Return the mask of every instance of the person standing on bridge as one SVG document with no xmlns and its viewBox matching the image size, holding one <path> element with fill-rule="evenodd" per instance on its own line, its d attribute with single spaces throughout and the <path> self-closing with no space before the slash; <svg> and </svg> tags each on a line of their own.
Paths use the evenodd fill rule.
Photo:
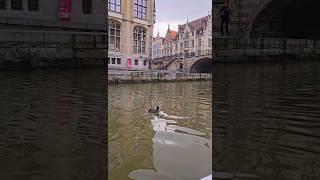
<svg viewBox="0 0 320 180">
<path fill-rule="evenodd" d="M 182 63 L 178 64 L 181 66 L 179 66 L 181 73 L 183 69 L 183 64 Z"/>
<path fill-rule="evenodd" d="M 226 5 L 224 5 L 220 10 L 221 27 L 221 36 L 224 36 L 224 25 L 225 27 L 225 31 L 228 36 L 229 33 L 229 29 L 228 24 L 229 26 L 229 20 L 230 10 L 228 6 Z"/>
</svg>

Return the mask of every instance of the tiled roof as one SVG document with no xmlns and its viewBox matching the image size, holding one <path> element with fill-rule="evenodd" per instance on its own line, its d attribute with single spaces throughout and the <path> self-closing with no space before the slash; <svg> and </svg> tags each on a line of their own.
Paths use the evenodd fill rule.
<svg viewBox="0 0 320 180">
<path fill-rule="evenodd" d="M 191 29 L 198 30 L 206 27 L 208 19 L 208 16 L 206 16 L 201 18 L 200 18 L 196 20 L 189 22 L 189 27 L 190 25 Z M 178 31 L 183 31 L 185 28 L 187 23 L 186 23 L 182 25 L 179 25 L 178 29 L 180 30 Z"/>
<path fill-rule="evenodd" d="M 172 30 L 168 30 L 167 33 L 168 34 L 169 32 L 169 36 L 171 38 L 167 40 L 174 39 L 175 39 L 177 35 L 178 32 Z M 168 37 L 166 34 L 166 38 Z M 167 39 L 165 39 L 165 40 L 166 40 Z"/>
<path fill-rule="evenodd" d="M 174 31 L 170 30 L 171 38 L 174 39 L 176 37 L 177 33 L 177 31 Z"/>
</svg>

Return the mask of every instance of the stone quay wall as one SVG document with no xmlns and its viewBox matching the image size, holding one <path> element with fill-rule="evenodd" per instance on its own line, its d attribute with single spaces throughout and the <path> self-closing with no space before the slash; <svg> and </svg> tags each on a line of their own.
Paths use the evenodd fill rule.
<svg viewBox="0 0 320 180">
<path fill-rule="evenodd" d="M 127 83 L 148 82 L 171 82 L 184 81 L 205 80 L 211 80 L 212 78 L 212 74 L 200 73 L 178 73 L 158 72 L 147 72 L 149 71 L 134 72 L 126 71 L 128 72 L 109 73 L 108 71 L 108 82 L 111 83 Z"/>
<path fill-rule="evenodd" d="M 16 30 L 2 29 L 0 32 L 0 69 L 17 68 L 28 68 L 51 67 L 75 67 L 98 66 L 104 66 L 107 53 L 107 38 L 105 33 L 101 32 L 87 32 L 65 31 L 31 30 Z"/>
<path fill-rule="evenodd" d="M 253 61 L 257 62 L 266 61 L 298 60 L 320 60 L 320 40 L 294 39 L 284 39 L 262 38 L 253 39 L 249 38 L 248 39 L 232 38 L 215 38 L 213 41 L 214 48 L 213 51 L 213 62 L 234 62 Z"/>
</svg>

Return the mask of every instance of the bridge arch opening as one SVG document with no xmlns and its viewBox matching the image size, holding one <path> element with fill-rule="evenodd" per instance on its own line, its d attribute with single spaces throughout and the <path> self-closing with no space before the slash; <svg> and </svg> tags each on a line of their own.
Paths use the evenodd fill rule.
<svg viewBox="0 0 320 180">
<path fill-rule="evenodd" d="M 201 59 L 197 60 L 199 61 L 194 62 L 190 68 L 190 73 L 212 73 L 213 68 L 212 59 L 213 58 L 205 58 Z"/>
<path fill-rule="evenodd" d="M 251 28 L 250 37 L 255 38 L 263 37 L 270 38 L 292 38 L 315 39 L 320 39 L 320 23 L 318 23 L 317 17 L 320 17 L 320 1 L 318 0 L 271 0 L 257 15 L 255 19 L 252 24 Z"/>
</svg>

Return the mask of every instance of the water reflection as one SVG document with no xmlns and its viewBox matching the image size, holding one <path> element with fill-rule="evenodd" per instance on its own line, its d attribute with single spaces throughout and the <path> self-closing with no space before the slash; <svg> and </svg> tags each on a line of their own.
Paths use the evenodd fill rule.
<svg viewBox="0 0 320 180">
<path fill-rule="evenodd" d="M 211 82 L 180 82 L 178 83 L 154 83 L 109 85 L 108 112 L 108 144 L 109 148 L 108 179 L 114 180 L 123 179 L 159 179 L 163 180 L 178 179 L 193 179 L 206 176 L 211 173 L 211 148 L 211 132 L 212 114 L 211 95 L 212 93 Z M 161 112 L 159 117 L 146 113 L 149 107 L 161 104 Z"/>
<path fill-rule="evenodd" d="M 302 63 L 282 64 L 271 63 L 263 64 L 216 65 L 215 70 L 213 95 L 214 103 L 214 139 L 213 170 L 220 173 L 215 176 L 223 176 L 235 179 L 263 179 L 267 180 L 271 179 L 292 180 L 313 180 L 320 179 L 320 125 L 319 127 L 320 119 L 320 62 L 300 62 Z"/>
<path fill-rule="evenodd" d="M 78 70 L 45 70 L 23 71 L 8 71 L 0 72 L 0 147 L 0 179 L 9 180 L 32 179 L 59 179 L 63 180 L 76 179 L 105 179 L 106 163 L 106 117 L 105 113 L 106 99 L 105 73 L 104 69 Z"/>
<path fill-rule="evenodd" d="M 144 169 L 136 170 L 130 173 L 129 177 L 139 180 L 146 179 L 193 179 L 199 179 L 210 172 L 211 168 L 210 166 L 211 160 L 210 161 L 211 149 L 209 140 L 200 136 L 205 136 L 205 133 L 189 128 L 177 126 L 178 120 L 187 120 L 191 118 L 168 115 L 163 112 L 160 112 L 160 116 L 153 116 L 151 122 L 155 134 L 152 140 L 153 142 L 153 160 L 155 171 L 150 169 Z M 194 152 L 201 154 L 201 156 L 197 156 Z M 195 165 L 197 166 L 195 171 Z M 165 119 L 170 118 L 172 119 Z"/>
</svg>

